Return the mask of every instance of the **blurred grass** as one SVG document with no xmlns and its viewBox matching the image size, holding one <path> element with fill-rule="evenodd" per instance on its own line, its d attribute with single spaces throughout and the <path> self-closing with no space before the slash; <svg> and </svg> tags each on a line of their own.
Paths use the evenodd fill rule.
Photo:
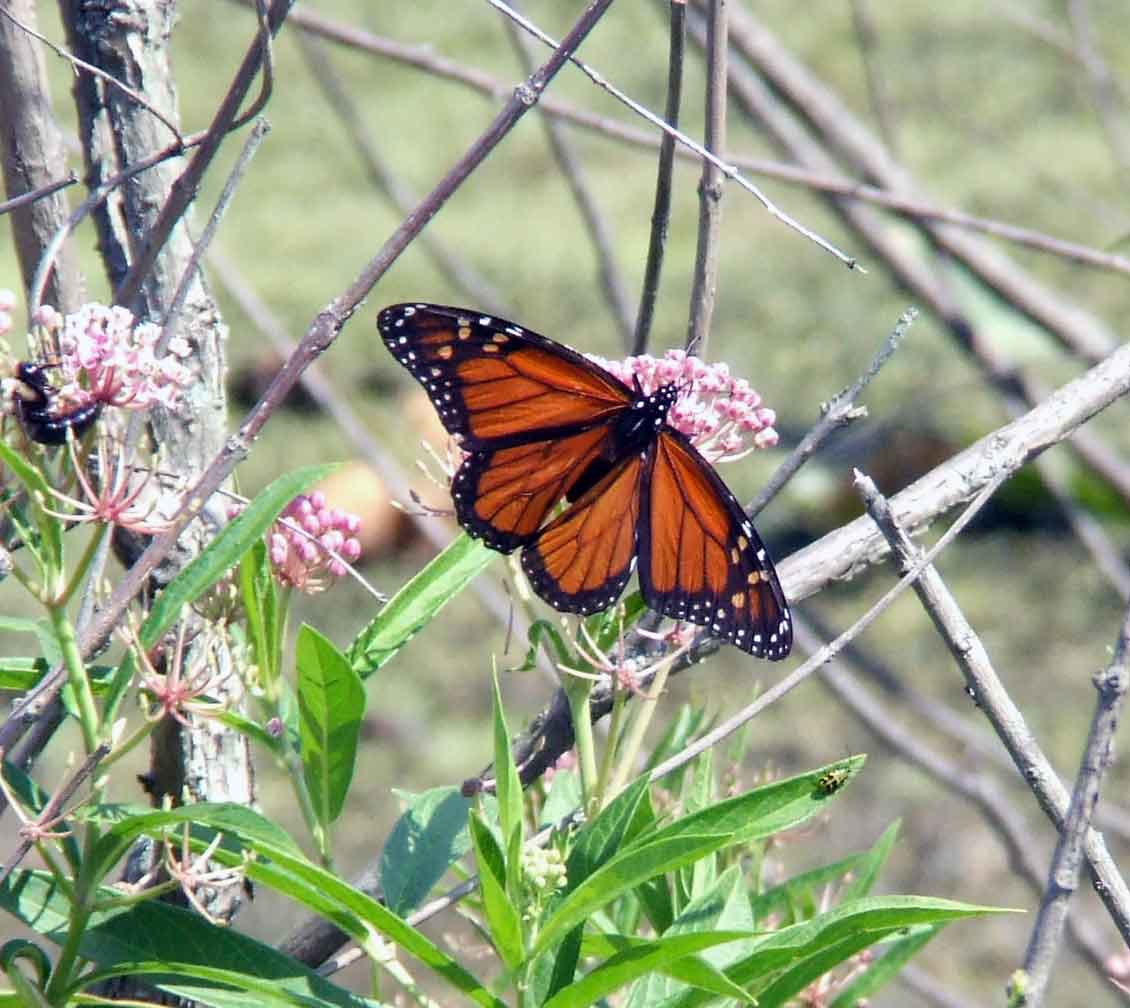
<svg viewBox="0 0 1130 1008">
<path fill-rule="evenodd" d="M 1077 64 L 1008 21 L 1001 7 L 962 0 L 944 5 L 872 5 L 881 40 L 878 58 L 897 121 L 899 155 L 936 201 L 1106 248 L 1130 231 L 1126 169 L 1115 165 Z M 726 189 L 719 296 L 709 353 L 752 381 L 788 431 L 804 432 L 824 401 L 856 376 L 909 301 L 816 197 L 768 180 L 762 187 L 790 214 L 864 260 L 869 275 L 854 274 L 775 221 L 735 186 Z M 271 133 L 237 194 L 218 241 L 297 339 L 318 310 L 354 278 L 400 220 L 368 183 L 359 160 L 285 31 L 277 43 Z M 1006 529 L 966 536 L 946 553 L 940 567 L 1057 766 L 1073 775 L 1093 703 L 1090 673 L 1106 662 L 1121 607 L 1080 546 L 1058 528 L 1024 532 Z M 820 828 L 777 851 L 792 869 L 869 844 L 894 817 L 905 823 L 888 888 L 1034 908 L 1033 898 L 1011 877 L 995 840 L 967 809 L 877 746 L 813 681 L 754 724 L 746 777 L 769 766 L 787 774 L 856 751 L 874 751 L 865 772 Z M 340 865 L 348 871 L 373 858 L 397 813 L 390 787 L 421 789 L 470 776 L 489 759 L 488 669 L 505 636 L 468 592 L 376 679 L 354 797 L 339 829 Z M 591 246 L 550 157 L 532 112 L 429 225 L 503 293 L 513 318 L 581 349 L 618 357 L 614 326 L 600 297 Z M 923 317 L 866 398 L 873 418 L 832 451 L 830 468 L 807 472 L 758 522 L 769 542 L 815 535 L 859 512 L 840 484 L 861 458 L 881 462 L 890 430 L 921 429 L 958 449 L 1007 419 L 972 367 L 933 320 Z M 497 104 L 409 68 L 330 48 L 383 154 L 420 195 L 434 185 L 489 121 Z M 406 465 L 418 453 L 392 399 L 366 391 L 367 377 L 404 389 L 409 380 L 379 346 L 373 320 L 380 305 L 413 298 L 460 303 L 417 245 L 398 261 L 320 364 L 381 442 Z M 371 4 L 324 0 L 316 10 L 518 81 L 517 63 L 498 17 L 481 3 Z M 254 29 L 248 11 L 230 3 L 184 4 L 173 42 L 183 125 L 190 130 L 206 125 Z M 646 153 L 573 130 L 592 188 L 611 225 L 632 304 L 637 300 L 651 210 L 655 159 Z M 858 114 L 870 121 L 865 79 L 848 4 L 801 5 L 762 0 L 756 14 Z M 667 30 L 654 4 L 616 4 L 582 49 L 583 58 L 652 109 L 662 107 Z M 1031 917 L 965 924 L 926 949 L 923 967 L 981 1000 L 996 996 L 1023 953 Z M 910 681 L 978 721 L 946 652 L 915 601 L 907 596 L 863 640 Z M 694 254 L 698 170 L 681 162 L 653 348 L 682 344 Z M 327 419 L 276 415 L 239 477 L 252 493 L 284 467 L 348 455 L 349 448 Z M 1054 288 L 1120 328 L 1129 308 L 1126 279 L 1023 250 L 1008 252 Z M 781 673 L 728 649 L 672 688 L 667 709 L 688 698 L 728 712 Z M 1078 372 L 1043 336 L 980 296 L 993 337 L 1052 384 Z M 372 613 L 369 596 L 345 583 L 296 610 L 344 645 Z M 842 629 L 890 582 L 888 569 L 822 593 L 811 605 Z M 1122 3 L 1092 4 L 1103 54 L 1112 68 L 1130 65 Z M 1104 987 L 1064 956 L 1052 987 L 1058 1005 L 1104 1004 Z M 550 686 L 533 672 L 505 681 L 511 724 L 521 724 L 541 707 Z M 233 371 L 261 354 L 265 342 L 222 294 Z M 627 119 L 627 113 L 568 69 L 552 91 L 598 113 Z M 391 593 L 426 560 L 418 546 L 365 571 L 378 588 Z M 563 34 L 582 4 L 528 0 L 525 12 L 550 33 Z M 286 786 L 261 765 L 261 798 L 266 811 L 297 830 Z M 727 470 L 734 491 L 747 500 L 781 454 Z M 701 120 L 701 69 L 693 54 L 687 69 L 684 126 L 694 134 Z M 247 920 L 272 939 L 290 930 L 268 896 L 260 894 Z M 732 150 L 764 156 L 775 152 L 732 110 Z M 239 144 L 233 139 L 201 191 L 198 215 L 211 208 Z M 1128 443 L 1125 406 L 1118 405 L 1096 426 L 1124 449 Z M 1013 791 L 1041 844 L 1050 850 L 1050 830 L 1019 786 Z M 89 230 L 82 231 L 92 296 L 105 296 Z M 1104 794 L 1125 801 L 1129 776 L 1116 766 Z M 15 259 L 0 244 L 0 281 L 16 287 Z M 67 73 L 56 66 L 59 110 L 66 108 Z M 1044 3 L 1041 14 L 1065 28 L 1060 5 Z M 897 988 L 877 1004 L 914 1003 Z M 501 560 L 485 575 L 499 581 L 506 571 Z M 1124 546 L 1126 527 L 1110 526 Z"/>
</svg>

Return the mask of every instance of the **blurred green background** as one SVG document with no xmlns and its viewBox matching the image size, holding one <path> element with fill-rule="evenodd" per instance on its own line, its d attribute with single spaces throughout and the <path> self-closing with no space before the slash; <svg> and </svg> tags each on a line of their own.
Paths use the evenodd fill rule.
<svg viewBox="0 0 1130 1008">
<path fill-rule="evenodd" d="M 1130 230 L 1130 169 L 1101 121 L 1061 3 L 807 4 L 762 0 L 756 15 L 872 129 L 876 119 L 854 14 L 869 15 L 877 34 L 870 60 L 882 78 L 897 156 L 937 204 L 995 217 L 1101 248 L 1115 247 Z M 861 260 L 869 273 L 854 273 L 779 223 L 736 186 L 726 187 L 718 299 L 708 354 L 749 379 L 778 414 L 783 445 L 724 471 L 739 498 L 748 500 L 831 396 L 857 376 L 911 299 L 817 196 L 800 187 L 754 179 L 787 212 Z M 1108 661 L 1123 605 L 1034 478 L 1027 474 L 1004 489 L 1001 505 L 946 552 L 940 567 L 1038 738 L 1064 775 L 1073 777 L 1093 707 L 1092 673 Z M 225 256 L 297 339 L 324 305 L 350 283 L 402 219 L 373 185 L 341 121 L 332 113 L 296 43 L 293 25 L 276 42 L 270 133 L 237 193 L 217 241 Z M 863 750 L 871 755 L 865 771 L 821 822 L 773 851 L 784 873 L 828 861 L 873 842 L 891 820 L 902 819 L 903 832 L 885 888 L 1034 910 L 1036 897 L 1010 873 L 1003 847 L 969 807 L 880 745 L 813 679 L 752 724 L 742 778 L 795 772 Z M 472 776 L 487 762 L 490 660 L 517 664 L 521 642 L 504 658 L 506 630 L 469 590 L 369 684 L 370 712 L 351 804 L 338 829 L 340 866 L 349 873 L 375 857 L 399 809 L 391 788 L 420 790 Z M 428 227 L 495 288 L 510 318 L 583 350 L 618 357 L 624 352 L 600 288 L 592 246 L 534 112 L 526 117 Z M 852 465 L 866 468 L 889 493 L 1008 419 L 997 397 L 943 327 L 925 314 L 865 398 L 871 416 L 833 443 L 758 520 L 759 528 L 778 559 L 861 512 L 849 483 Z M 344 81 L 378 150 L 404 184 L 423 195 L 489 123 L 499 103 L 410 67 L 337 45 L 323 50 Z M 387 452 L 411 473 L 421 427 L 403 403 L 412 383 L 379 344 L 373 320 L 380 306 L 407 299 L 466 304 L 417 243 L 402 256 L 318 365 Z M 483 2 L 369 3 L 323 0 L 306 8 L 516 83 L 523 76 L 501 17 Z M 614 252 L 633 309 L 638 302 L 653 198 L 653 154 L 567 126 L 597 204 L 614 234 Z M 254 31 L 249 11 L 232 3 L 184 3 L 172 41 L 185 131 L 205 127 Z M 583 58 L 649 108 L 662 109 L 667 69 L 665 3 L 615 4 L 582 49 Z M 921 967 L 976 1003 L 996 1000 L 1022 957 L 1032 913 L 953 926 L 923 953 Z M 899 676 L 988 734 L 951 660 L 917 602 L 907 594 L 860 641 Z M 694 256 L 699 169 L 680 160 L 652 350 L 683 344 Z M 321 414 L 277 414 L 238 475 L 244 492 L 256 491 L 285 467 L 355 455 L 343 433 Z M 1042 333 L 975 285 L 956 279 L 960 302 L 1010 361 L 1054 386 L 1083 370 Z M 662 707 L 670 717 L 687 699 L 725 715 L 788 671 L 727 649 L 672 685 Z M 1024 249 L 1000 246 L 1052 290 L 1107 321 L 1119 339 L 1130 302 L 1127 278 Z M 360 588 L 344 582 L 295 610 L 343 646 L 372 615 L 373 602 Z M 891 569 L 882 566 L 805 603 L 839 632 L 891 584 Z M 229 367 L 242 380 L 269 355 L 268 343 L 212 274 L 229 329 Z M 1050 456 L 1121 550 L 1129 537 L 1123 508 L 1059 448 Z M 364 570 L 377 589 L 392 594 L 434 551 L 422 540 L 404 534 Z M 1065 953 L 1049 1004 L 1115 1004 L 1111 988 Z M 1130 64 L 1124 2 L 1089 4 L 1100 54 L 1115 71 Z M 551 94 L 606 117 L 643 126 L 572 68 L 553 82 Z M 511 726 L 523 725 L 546 701 L 552 685 L 536 672 L 505 677 Z M 1049 855 L 1055 836 L 1013 772 L 993 770 L 1029 823 L 1034 847 Z M 527 0 L 525 13 L 559 38 L 583 7 L 577 0 Z M 263 810 L 298 830 L 290 792 L 262 762 L 258 779 Z M 931 725 L 888 700 L 890 716 L 976 771 L 984 762 L 933 732 Z M 701 136 L 702 59 L 688 48 L 683 127 Z M 264 895 L 239 924 L 276 940 L 295 923 Z M 735 153 L 775 158 L 761 131 L 731 108 L 729 147 Z M 199 195 L 198 220 L 212 207 L 240 143 L 233 137 Z M 1117 404 L 1094 425 L 1115 448 L 1128 448 L 1126 405 Z M 1077 903 L 1116 952 L 1118 937 L 1085 885 Z M 106 296 L 90 230 L 82 230 L 91 298 Z M 1104 795 L 1130 807 L 1125 766 L 1114 765 Z M 0 245 L 0 286 L 20 286 L 8 239 Z M 67 70 L 56 64 L 58 112 L 68 116 Z M 896 984 L 880 1005 L 927 1003 Z M 921 239 L 892 216 L 888 226 L 913 247 Z M 486 575 L 497 589 L 508 570 L 501 560 Z M 1125 861 L 1126 841 L 1108 833 L 1115 857 Z M 1117 121 L 1130 134 L 1124 100 Z"/>
</svg>

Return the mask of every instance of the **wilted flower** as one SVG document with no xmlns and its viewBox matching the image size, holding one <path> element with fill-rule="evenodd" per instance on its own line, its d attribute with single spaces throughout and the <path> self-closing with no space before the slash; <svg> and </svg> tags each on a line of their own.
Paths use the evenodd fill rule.
<svg viewBox="0 0 1130 1008">
<path fill-rule="evenodd" d="M 761 397 L 744 379 L 732 377 L 725 363 L 708 364 L 682 350 L 671 349 L 661 358 L 645 355 L 626 358 L 622 361 L 610 361 L 591 354 L 587 356 L 631 387 L 639 387 L 646 396 L 664 385 L 675 383 L 679 390 L 679 397 L 666 418 L 670 425 L 688 436 L 708 461 L 715 463 L 735 461 L 756 448 L 773 447 L 777 442 L 777 434 L 773 427 L 776 417 L 774 411 L 761 405 Z"/>
<path fill-rule="evenodd" d="M 312 593 L 322 590 L 327 586 L 330 578 L 338 578 L 346 574 L 347 566 L 360 556 L 361 547 L 356 535 L 360 527 L 360 518 L 336 508 L 328 508 L 322 492 L 315 492 L 309 495 L 299 495 L 284 510 L 268 535 L 268 553 L 276 577 L 282 584 Z"/>
</svg>

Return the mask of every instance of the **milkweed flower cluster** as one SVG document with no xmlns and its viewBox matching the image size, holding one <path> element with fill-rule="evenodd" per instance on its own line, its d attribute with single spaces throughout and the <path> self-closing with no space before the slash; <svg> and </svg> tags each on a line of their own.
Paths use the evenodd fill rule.
<svg viewBox="0 0 1130 1008">
<path fill-rule="evenodd" d="M 51 306 L 41 306 L 33 315 L 33 322 L 53 338 L 59 356 L 52 361 L 59 376 L 57 395 L 67 406 L 81 406 L 93 402 L 137 411 L 157 404 L 173 409 L 179 405 L 185 388 L 194 380 L 192 369 L 185 362 L 191 351 L 188 341 L 179 337 L 172 339 L 164 356 L 155 355 L 162 328 L 149 322 L 137 322 L 131 312 L 121 307 L 91 303 L 64 317 Z"/>
<path fill-rule="evenodd" d="M 284 510 L 268 535 L 268 551 L 275 577 L 283 584 L 310 593 L 322 591 L 333 578 L 339 578 L 346 573 L 346 564 L 357 560 L 361 552 L 360 543 L 356 536 L 360 528 L 359 516 L 326 506 L 325 496 L 320 492 L 297 496 Z"/>
<path fill-rule="evenodd" d="M 678 386 L 679 397 L 666 418 L 670 425 L 688 436 L 702 455 L 713 464 L 736 461 L 755 449 L 774 447 L 779 439 L 774 427 L 776 416 L 774 411 L 763 406 L 760 396 L 745 379 L 732 377 L 725 362 L 709 364 L 681 349 L 670 349 L 660 358 L 647 355 L 629 357 L 621 361 L 612 361 L 590 354 L 586 356 L 631 387 L 639 386 L 645 396 L 672 382 Z"/>
</svg>

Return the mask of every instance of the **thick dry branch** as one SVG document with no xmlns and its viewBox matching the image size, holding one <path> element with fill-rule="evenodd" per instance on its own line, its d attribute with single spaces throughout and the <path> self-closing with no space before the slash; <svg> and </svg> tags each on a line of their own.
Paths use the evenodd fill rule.
<svg viewBox="0 0 1130 1008">
<path fill-rule="evenodd" d="M 974 702 L 984 712 L 1043 810 L 1059 831 L 1063 831 L 1069 806 L 1069 796 L 1058 776 L 1027 727 L 1024 718 L 997 675 L 982 644 L 933 566 L 921 570 L 914 588 L 962 672 Z M 1125 942 L 1130 943 L 1130 892 L 1100 834 L 1088 828 L 1084 845 L 1085 857 L 1098 894 Z M 923 568 L 920 552 L 911 542 L 885 498 L 880 495 L 871 481 L 861 476 L 856 478 L 869 512 L 896 555 L 901 570 Z"/>
<path fill-rule="evenodd" d="M 1037 1008 L 1043 1001 L 1064 928 L 1070 925 L 1068 914 L 1071 899 L 1078 885 L 1085 844 L 1099 797 L 1102 780 L 1113 758 L 1112 745 L 1128 683 L 1127 659 L 1130 654 L 1130 613 L 1128 609 L 1109 666 L 1093 678 L 1098 695 L 1088 738 L 1068 809 L 1048 873 L 1047 886 L 1024 959 L 1026 1005 Z"/>
</svg>

